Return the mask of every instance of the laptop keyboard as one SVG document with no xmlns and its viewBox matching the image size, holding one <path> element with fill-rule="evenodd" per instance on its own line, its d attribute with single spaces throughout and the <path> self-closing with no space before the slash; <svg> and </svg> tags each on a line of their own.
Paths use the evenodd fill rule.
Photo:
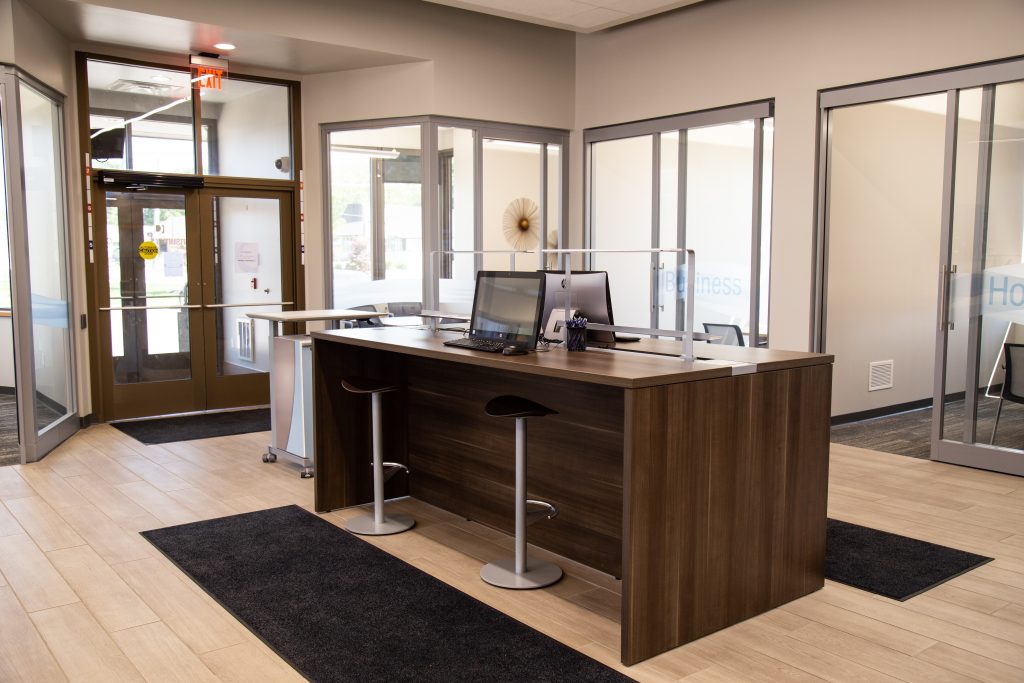
<svg viewBox="0 0 1024 683">
<path fill-rule="evenodd" d="M 444 345 L 488 352 L 500 353 L 506 346 L 505 342 L 501 341 L 483 339 L 467 338 L 466 337 L 445 341 Z"/>
</svg>

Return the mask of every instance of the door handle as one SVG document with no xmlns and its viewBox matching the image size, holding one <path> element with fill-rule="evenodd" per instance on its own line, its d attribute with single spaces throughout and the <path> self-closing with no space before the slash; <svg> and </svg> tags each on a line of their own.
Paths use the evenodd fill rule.
<svg viewBox="0 0 1024 683">
<path fill-rule="evenodd" d="M 219 309 L 239 307 L 271 306 L 276 305 L 294 305 L 294 302 L 288 301 L 273 301 L 271 302 L 260 302 L 238 303 L 207 304 L 203 307 L 213 309 Z"/>
<path fill-rule="evenodd" d="M 134 306 L 112 307 L 100 307 L 99 311 L 124 311 L 147 310 L 168 310 L 191 309 L 203 308 L 201 305 L 186 305 L 157 306 Z"/>
</svg>

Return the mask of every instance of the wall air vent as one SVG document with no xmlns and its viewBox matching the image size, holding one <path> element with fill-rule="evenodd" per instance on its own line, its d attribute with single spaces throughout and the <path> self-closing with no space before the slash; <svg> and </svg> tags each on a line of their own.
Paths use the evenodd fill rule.
<svg viewBox="0 0 1024 683">
<path fill-rule="evenodd" d="M 869 380 L 868 391 L 873 391 L 893 388 L 894 363 L 891 359 L 884 361 L 869 362 Z"/>
<path fill-rule="evenodd" d="M 249 318 L 237 318 L 236 321 L 239 344 L 239 349 L 238 354 L 240 360 L 254 362 L 255 358 L 255 340 L 253 320 Z"/>
</svg>

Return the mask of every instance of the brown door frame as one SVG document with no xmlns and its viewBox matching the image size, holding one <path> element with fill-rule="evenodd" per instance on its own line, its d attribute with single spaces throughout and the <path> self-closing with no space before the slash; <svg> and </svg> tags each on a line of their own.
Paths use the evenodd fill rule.
<svg viewBox="0 0 1024 683">
<path fill-rule="evenodd" d="M 99 290 L 101 283 L 95 261 L 106 257 L 105 246 L 101 256 L 99 236 L 105 228 L 105 214 L 101 213 L 103 186 L 96 182 L 86 154 L 79 161 L 83 179 L 82 224 L 86 250 L 86 296 L 89 315 L 89 365 L 92 411 L 88 419 L 107 422 L 113 415 L 113 405 L 103 389 L 105 360 L 100 336 L 105 325 L 99 310 L 101 298 Z M 291 265 L 294 309 L 301 310 L 305 307 L 304 257 L 302 251 L 302 175 L 301 84 L 297 81 L 233 72 L 235 79 L 281 84 L 289 87 L 291 111 L 291 153 L 294 171 L 292 180 L 277 180 L 220 176 L 202 176 L 206 187 L 241 188 L 275 190 L 291 193 L 291 220 L 289 241 L 292 246 L 291 253 L 282 252 L 282 274 L 284 278 L 285 260 Z M 90 105 L 86 62 L 91 59 L 127 64 L 185 71 L 189 68 L 180 61 L 154 61 L 79 51 L 75 53 L 78 136 L 82 153 L 90 149 Z M 291 333 L 298 329 L 293 325 L 285 325 L 285 332 Z M 109 321 L 106 321 L 107 333 L 109 337 Z M 190 323 L 196 322 L 190 313 Z"/>
</svg>

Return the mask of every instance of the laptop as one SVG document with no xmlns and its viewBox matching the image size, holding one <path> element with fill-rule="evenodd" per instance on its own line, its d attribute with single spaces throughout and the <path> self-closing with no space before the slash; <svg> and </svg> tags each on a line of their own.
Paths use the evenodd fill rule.
<svg viewBox="0 0 1024 683">
<path fill-rule="evenodd" d="M 524 350 L 532 350 L 536 347 L 544 298 L 545 280 L 544 272 L 493 271 L 478 271 L 470 324 L 467 337 L 446 341 L 444 345 L 499 353 L 508 346 L 514 346 Z"/>
</svg>

